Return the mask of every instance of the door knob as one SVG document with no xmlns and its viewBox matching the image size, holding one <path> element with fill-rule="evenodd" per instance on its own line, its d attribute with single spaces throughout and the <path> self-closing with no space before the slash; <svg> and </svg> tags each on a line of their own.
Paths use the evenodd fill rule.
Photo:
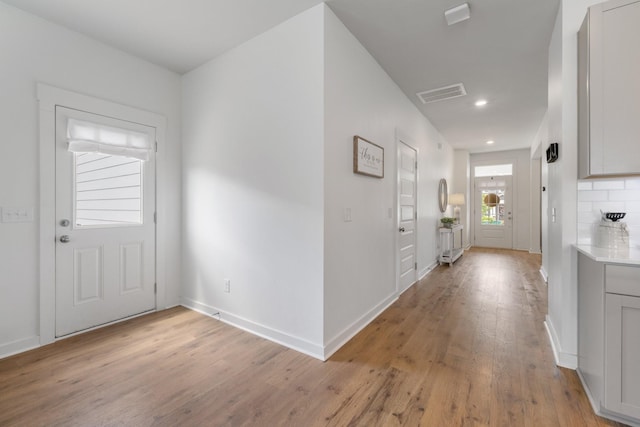
<svg viewBox="0 0 640 427">
<path fill-rule="evenodd" d="M 62 235 L 59 240 L 60 240 L 61 243 L 68 243 L 70 241 L 70 237 L 67 235 Z"/>
<path fill-rule="evenodd" d="M 70 221 L 68 219 L 64 219 L 60 221 L 60 225 L 63 227 L 68 227 L 70 225 Z"/>
<path fill-rule="evenodd" d="M 404 227 L 400 227 L 399 230 L 401 232 L 405 232 L 405 228 Z"/>
</svg>

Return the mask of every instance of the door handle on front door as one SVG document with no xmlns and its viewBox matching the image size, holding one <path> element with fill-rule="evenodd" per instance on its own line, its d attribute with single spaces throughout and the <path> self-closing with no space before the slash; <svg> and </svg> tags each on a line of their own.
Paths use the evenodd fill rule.
<svg viewBox="0 0 640 427">
<path fill-rule="evenodd" d="M 405 228 L 404 227 L 400 227 L 399 230 L 401 232 L 405 232 Z"/>
<path fill-rule="evenodd" d="M 61 243 L 68 243 L 70 241 L 70 237 L 67 235 L 62 235 L 59 240 L 60 240 Z"/>
</svg>

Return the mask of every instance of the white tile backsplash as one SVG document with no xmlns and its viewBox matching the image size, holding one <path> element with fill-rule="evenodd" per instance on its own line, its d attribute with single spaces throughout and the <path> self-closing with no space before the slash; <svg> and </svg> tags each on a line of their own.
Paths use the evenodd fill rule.
<svg viewBox="0 0 640 427">
<path fill-rule="evenodd" d="M 577 206 L 578 210 L 578 212 L 591 212 L 593 209 L 593 202 L 578 202 Z"/>
<path fill-rule="evenodd" d="M 600 213 L 592 210 L 593 211 L 583 212 L 578 212 L 577 217 L 577 222 L 580 224 L 592 224 L 596 222 L 600 219 Z"/>
<path fill-rule="evenodd" d="M 592 190 L 593 188 L 592 182 L 590 181 L 578 181 L 577 189 L 580 190 Z"/>
<path fill-rule="evenodd" d="M 613 190 L 609 191 L 609 200 L 621 201 L 634 200 L 640 200 L 640 189 L 636 189 L 632 190 Z"/>
<path fill-rule="evenodd" d="M 609 192 L 600 190 L 600 191 L 591 190 L 591 191 L 582 190 L 578 192 L 578 201 L 608 201 L 608 196 Z"/>
<path fill-rule="evenodd" d="M 636 213 L 640 213 L 640 201 L 628 201 L 626 202 L 625 203 L 625 211 L 629 214 Z"/>
<path fill-rule="evenodd" d="M 598 213 L 598 217 L 600 217 L 600 211 L 605 212 L 626 212 L 626 203 L 622 201 L 610 201 L 608 202 L 592 202 L 593 210 Z"/>
<path fill-rule="evenodd" d="M 611 181 L 607 180 L 605 181 L 597 181 L 593 182 L 593 190 L 618 190 L 625 189 L 625 181 L 621 180 Z"/>
<path fill-rule="evenodd" d="M 578 223 L 577 230 L 577 244 L 591 245 L 593 237 L 593 230 L 594 224 L 586 224 Z"/>
<path fill-rule="evenodd" d="M 591 244 L 593 240 L 593 234 L 600 219 L 600 211 L 607 212 L 627 212 L 623 220 L 627 225 L 629 230 L 631 244 L 640 244 L 640 177 L 636 178 L 591 180 L 578 181 L 577 204 L 577 244 Z"/>
</svg>

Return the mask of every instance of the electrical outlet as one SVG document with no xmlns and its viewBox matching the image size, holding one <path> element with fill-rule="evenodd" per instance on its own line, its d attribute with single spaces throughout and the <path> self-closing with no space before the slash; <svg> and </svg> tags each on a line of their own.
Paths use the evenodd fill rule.
<svg viewBox="0 0 640 427">
<path fill-rule="evenodd" d="M 230 279 L 224 279 L 224 292 L 226 293 L 230 293 Z"/>
</svg>

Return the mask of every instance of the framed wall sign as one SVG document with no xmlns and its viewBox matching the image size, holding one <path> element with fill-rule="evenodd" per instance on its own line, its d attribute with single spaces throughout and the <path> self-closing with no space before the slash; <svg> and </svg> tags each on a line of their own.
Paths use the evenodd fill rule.
<svg viewBox="0 0 640 427">
<path fill-rule="evenodd" d="M 373 177 L 380 178 L 384 178 L 384 148 L 365 139 L 356 135 L 353 139 L 354 158 L 353 163 L 353 171 L 356 173 Z"/>
</svg>

